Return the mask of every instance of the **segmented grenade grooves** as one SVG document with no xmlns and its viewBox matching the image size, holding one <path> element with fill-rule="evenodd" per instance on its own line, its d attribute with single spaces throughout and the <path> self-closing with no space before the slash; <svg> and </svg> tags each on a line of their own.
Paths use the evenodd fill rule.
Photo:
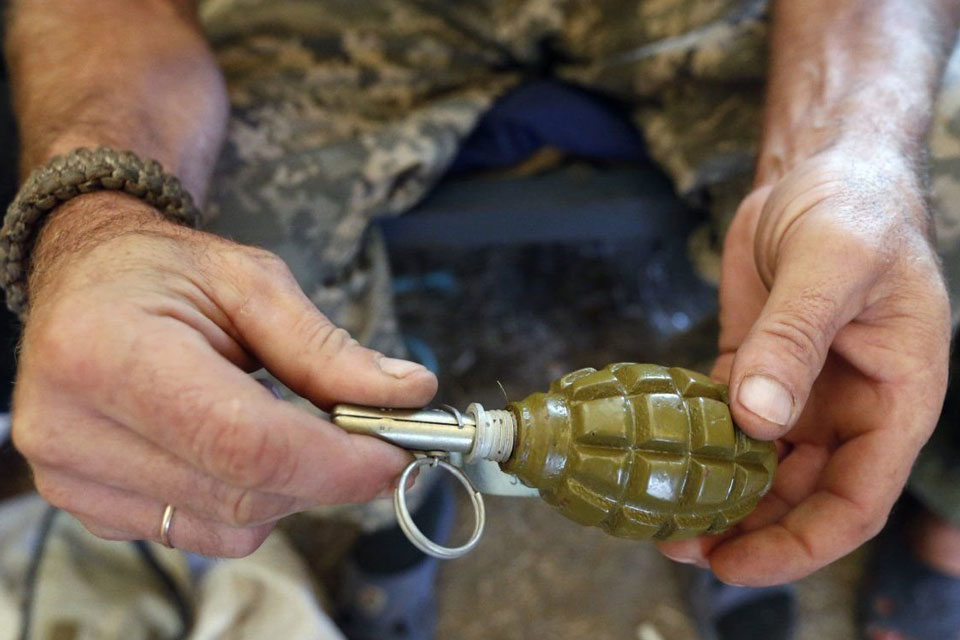
<svg viewBox="0 0 960 640">
<path fill-rule="evenodd" d="M 647 364 L 617 363 L 598 371 L 591 368 L 572 372 L 553 382 L 548 393 L 537 393 L 507 406 L 517 417 L 517 435 L 514 453 L 502 467 L 539 491 L 544 500 L 578 523 L 601 527 L 616 537 L 676 539 L 724 530 L 747 515 L 771 485 L 778 460 L 774 443 L 753 440 L 733 425 L 725 387 L 694 371 Z"/>
</svg>

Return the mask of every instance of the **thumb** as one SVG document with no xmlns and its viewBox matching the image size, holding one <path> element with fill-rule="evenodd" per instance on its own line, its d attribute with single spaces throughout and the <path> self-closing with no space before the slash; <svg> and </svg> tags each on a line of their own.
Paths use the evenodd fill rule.
<svg viewBox="0 0 960 640">
<path fill-rule="evenodd" d="M 397 407 L 419 407 L 428 403 L 437 391 L 436 375 L 418 363 L 389 357 L 362 346 L 343 329 L 335 326 L 305 295 L 284 263 L 269 253 L 254 260 L 255 266 L 245 265 L 250 280 L 240 296 L 238 286 L 224 293 L 235 304 L 223 304 L 244 345 L 268 370 L 297 394 L 324 408 L 340 402 Z"/>
<path fill-rule="evenodd" d="M 730 373 L 731 410 L 736 423 L 750 435 L 763 439 L 774 439 L 793 427 L 803 410 L 814 382 L 820 373 L 837 332 L 860 312 L 869 280 L 869 270 L 855 268 L 848 253 L 834 251 L 820 243 L 810 242 L 819 249 L 804 251 L 801 246 L 784 257 L 777 269 L 770 294 L 757 319 L 736 351 Z"/>
</svg>

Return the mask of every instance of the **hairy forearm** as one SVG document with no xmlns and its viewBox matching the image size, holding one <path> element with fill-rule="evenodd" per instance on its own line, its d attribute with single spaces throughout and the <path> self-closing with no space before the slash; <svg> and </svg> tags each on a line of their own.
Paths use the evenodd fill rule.
<svg viewBox="0 0 960 640">
<path fill-rule="evenodd" d="M 757 184 L 770 184 L 802 160 L 840 143 L 865 153 L 890 151 L 913 163 L 921 157 L 942 70 L 954 43 L 960 14 L 959 0 L 780 0 L 774 5 L 771 57 L 763 139 L 758 160 Z"/>
<path fill-rule="evenodd" d="M 21 144 L 21 168 L 24 174 L 53 156 L 80 146 L 94 147 L 103 145 L 132 150 L 142 156 L 157 159 L 169 171 L 177 175 L 194 197 L 202 202 L 213 163 L 220 147 L 227 114 L 227 102 L 222 78 L 195 18 L 191 0 L 98 0 L 89 3 L 70 0 L 17 0 L 9 10 L 6 54 L 9 62 Z"/>
</svg>

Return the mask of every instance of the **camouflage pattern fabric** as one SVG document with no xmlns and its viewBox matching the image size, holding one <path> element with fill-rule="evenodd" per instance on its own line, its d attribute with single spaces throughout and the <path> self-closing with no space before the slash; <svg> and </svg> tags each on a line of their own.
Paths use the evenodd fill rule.
<svg viewBox="0 0 960 640">
<path fill-rule="evenodd" d="M 655 157 L 670 171 L 682 191 L 692 195 L 750 172 L 763 76 L 763 2 L 736 0 L 651 0 L 641 1 L 480 0 L 454 3 L 422 0 L 209 0 L 201 3 L 201 15 L 227 79 L 233 109 L 226 146 L 212 187 L 208 226 L 212 231 L 275 251 L 287 261 L 314 303 L 363 342 L 393 354 L 401 349 L 392 312 L 382 243 L 368 225 L 373 218 L 400 214 L 421 200 L 450 164 L 462 140 L 498 96 L 525 79 L 549 74 L 598 90 L 636 106 L 636 121 L 646 134 Z"/>
<path fill-rule="evenodd" d="M 208 229 L 236 240 L 269 248 L 286 260 L 317 307 L 362 342 L 387 353 L 403 354 L 391 303 L 389 272 L 382 240 L 369 224 L 375 218 L 402 214 L 425 196 L 451 163 L 462 140 L 497 98 L 526 79 L 551 76 L 609 95 L 629 106 L 655 160 L 669 173 L 681 195 L 713 212 L 715 238 L 720 237 L 749 186 L 758 136 L 766 59 L 766 0 L 372 0 L 200 0 L 201 17 L 226 76 L 233 107 L 227 140 L 211 189 Z M 960 65 L 948 71 L 931 145 L 934 204 L 941 253 L 953 294 L 960 288 Z M 716 265 L 715 246 L 699 237 L 697 263 Z M 960 523 L 960 486 L 956 487 L 955 511 L 948 514 Z M 936 482 L 937 473 L 926 473 L 924 483 Z M 922 492 L 937 495 L 941 486 Z"/>
</svg>

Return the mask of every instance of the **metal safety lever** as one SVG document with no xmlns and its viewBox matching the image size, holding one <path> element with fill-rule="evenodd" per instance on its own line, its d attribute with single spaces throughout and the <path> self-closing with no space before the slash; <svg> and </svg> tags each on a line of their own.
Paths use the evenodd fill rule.
<svg viewBox="0 0 960 640">
<path fill-rule="evenodd" d="M 476 420 L 470 415 L 464 415 L 453 407 L 446 406 L 441 409 L 421 409 L 417 410 L 387 409 L 347 404 L 341 404 L 334 407 L 331 413 L 332 421 L 338 426 L 352 433 L 375 436 L 402 448 L 415 451 L 437 451 L 467 453 L 472 449 L 476 435 Z"/>
</svg>

